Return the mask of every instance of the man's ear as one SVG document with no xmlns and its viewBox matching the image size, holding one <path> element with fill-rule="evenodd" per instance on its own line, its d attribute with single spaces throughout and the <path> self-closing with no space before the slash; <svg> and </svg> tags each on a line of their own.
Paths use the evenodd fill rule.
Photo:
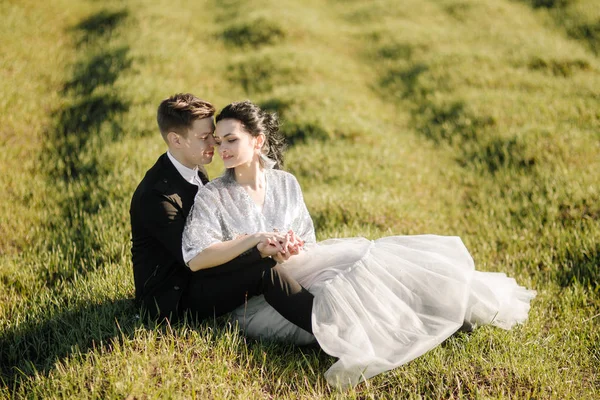
<svg viewBox="0 0 600 400">
<path fill-rule="evenodd" d="M 169 146 L 172 146 L 176 148 L 180 148 L 182 144 L 181 141 L 181 136 L 175 132 L 171 131 L 169 131 L 167 135 L 167 142 Z"/>
</svg>

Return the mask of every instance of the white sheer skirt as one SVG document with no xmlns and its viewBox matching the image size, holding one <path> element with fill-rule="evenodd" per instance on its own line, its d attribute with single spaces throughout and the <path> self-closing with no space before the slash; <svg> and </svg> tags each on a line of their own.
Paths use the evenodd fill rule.
<svg viewBox="0 0 600 400">
<path fill-rule="evenodd" d="M 375 241 L 360 238 L 332 239 L 308 246 L 305 252 L 288 260 L 284 265 L 285 269 L 315 296 L 312 315 L 313 336 L 285 319 L 266 302 L 263 296 L 253 298 L 233 312 L 232 317 L 248 336 L 304 344 L 316 341 L 325 352 L 339 359 L 325 374 L 329 383 L 338 386 L 352 385 L 403 364 L 425 353 L 439 344 L 455 332 L 466 322 L 476 325 L 491 324 L 507 330 L 527 319 L 530 301 L 536 293 L 522 287 L 502 273 L 475 272 L 472 258 L 460 238 L 434 235 L 384 237 Z"/>
</svg>

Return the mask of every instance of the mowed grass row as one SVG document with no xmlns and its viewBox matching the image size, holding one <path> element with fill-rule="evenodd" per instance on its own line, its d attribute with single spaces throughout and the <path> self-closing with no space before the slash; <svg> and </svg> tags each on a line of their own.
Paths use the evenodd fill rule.
<svg viewBox="0 0 600 400">
<path fill-rule="evenodd" d="M 594 49 L 556 24 L 556 8 L 538 8 L 527 2 L 411 1 L 401 7 L 395 2 L 322 1 L 230 2 L 89 2 L 45 4 L 4 3 L 1 7 L 9 22 L 2 30 L 4 60 L 11 60 L 1 84 L 7 100 L 2 103 L 3 182 L 11 200 L 2 204 L 1 337 L 3 395 L 18 397 L 155 398 L 264 397 L 309 398 L 514 397 L 565 398 L 597 396 L 599 357 L 598 338 L 599 140 L 599 62 Z M 320 238 L 430 233 L 462 236 L 480 269 L 505 271 L 539 292 L 527 325 L 509 332 L 487 327 L 468 335 L 458 335 L 418 360 L 341 394 L 326 386 L 322 374 L 334 360 L 319 351 L 246 340 L 222 320 L 179 326 L 145 326 L 136 318 L 129 252 L 128 204 L 134 187 L 164 148 L 155 127 L 155 108 L 166 95 L 187 90 L 214 102 L 217 108 L 246 97 L 280 113 L 290 145 L 286 168 L 299 177 Z M 218 160 L 208 169 L 213 177 L 221 171 Z M 592 1 L 576 3 L 581 11 Z"/>
</svg>

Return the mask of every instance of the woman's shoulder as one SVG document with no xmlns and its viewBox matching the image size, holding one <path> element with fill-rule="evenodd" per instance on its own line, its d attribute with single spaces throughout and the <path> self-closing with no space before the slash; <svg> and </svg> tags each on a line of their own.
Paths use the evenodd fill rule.
<svg viewBox="0 0 600 400">
<path fill-rule="evenodd" d="M 274 178 L 273 180 L 277 183 L 277 185 L 283 188 L 287 191 L 293 190 L 294 191 L 301 191 L 300 185 L 299 185 L 298 181 L 294 175 L 288 172 L 281 170 L 276 170 L 274 169 L 269 172 Z"/>
<path fill-rule="evenodd" d="M 270 169 L 269 172 L 272 175 L 277 179 L 281 181 L 288 182 L 297 182 L 297 180 L 295 176 L 289 172 L 278 169 Z"/>
</svg>

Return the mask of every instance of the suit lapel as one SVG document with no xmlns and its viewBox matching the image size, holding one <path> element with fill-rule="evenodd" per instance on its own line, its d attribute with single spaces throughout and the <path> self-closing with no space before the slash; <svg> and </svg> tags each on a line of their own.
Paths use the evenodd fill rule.
<svg viewBox="0 0 600 400">
<path fill-rule="evenodd" d="M 162 178 L 157 181 L 155 188 L 157 190 L 164 196 L 168 198 L 181 209 L 186 217 L 193 203 L 198 187 L 195 185 L 188 182 L 183 178 L 169 159 L 166 153 L 161 156 L 159 160 L 161 167 L 161 172 Z"/>
<path fill-rule="evenodd" d="M 200 179 L 204 186 L 205 185 L 209 182 L 209 179 L 200 171 L 198 171 L 198 175 Z"/>
</svg>

